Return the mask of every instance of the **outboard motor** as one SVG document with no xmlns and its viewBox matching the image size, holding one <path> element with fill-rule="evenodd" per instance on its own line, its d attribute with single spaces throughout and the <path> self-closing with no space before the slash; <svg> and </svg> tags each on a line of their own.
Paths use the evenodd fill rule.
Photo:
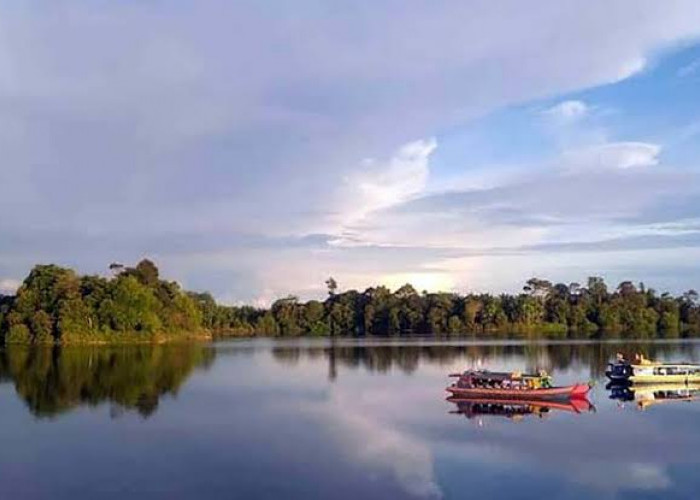
<svg viewBox="0 0 700 500">
<path fill-rule="evenodd" d="M 607 377 L 611 380 L 616 381 L 628 381 L 633 374 L 633 369 L 631 365 L 627 362 L 618 362 L 609 364 L 605 373 Z"/>
</svg>

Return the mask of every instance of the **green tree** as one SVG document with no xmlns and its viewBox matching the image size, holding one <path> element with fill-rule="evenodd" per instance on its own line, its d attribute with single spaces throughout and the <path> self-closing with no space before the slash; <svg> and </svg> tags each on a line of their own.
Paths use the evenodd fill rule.
<svg viewBox="0 0 700 500">
<path fill-rule="evenodd" d="M 101 307 L 100 314 L 104 321 L 109 325 L 110 329 L 119 332 L 132 332 L 148 334 L 155 334 L 161 329 L 161 322 L 157 314 L 158 302 L 152 290 L 146 287 L 133 276 L 127 275 L 121 275 L 110 284 L 110 298 L 104 301 Z"/>
<path fill-rule="evenodd" d="M 338 285 L 336 281 L 333 277 L 329 277 L 325 282 L 325 283 L 327 287 L 329 296 L 331 296 L 331 297 L 335 295 L 338 288 Z"/>
</svg>

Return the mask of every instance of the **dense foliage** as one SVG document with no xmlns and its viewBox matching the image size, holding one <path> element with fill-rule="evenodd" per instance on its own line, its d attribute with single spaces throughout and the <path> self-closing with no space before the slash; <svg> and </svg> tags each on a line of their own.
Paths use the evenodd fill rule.
<svg viewBox="0 0 700 500">
<path fill-rule="evenodd" d="M 700 310 L 697 293 L 692 290 L 677 298 L 665 293 L 659 295 L 652 289 L 626 281 L 611 292 L 601 277 L 590 277 L 585 287 L 575 283 L 566 285 L 535 278 L 529 280 L 520 294 L 495 296 L 487 294 L 419 293 L 408 284 L 393 292 L 385 287 L 375 287 L 359 292 L 353 290 L 339 293 L 336 281 L 331 278 L 327 281 L 329 298 L 322 302 L 314 300 L 303 303 L 293 296 L 275 301 L 269 310 L 219 306 L 209 294 L 194 294 L 202 312 L 203 324 L 214 332 L 243 335 L 264 335 L 287 336 L 312 335 L 363 336 L 374 335 L 485 335 L 542 334 L 552 336 L 601 337 L 672 337 L 700 333 Z"/>
<path fill-rule="evenodd" d="M 158 270 L 150 260 L 143 260 L 134 268 L 127 268 L 117 265 L 110 266 L 116 275 L 110 279 L 98 276 L 78 276 L 74 271 L 53 265 L 39 265 L 34 267 L 17 292 L 16 296 L 0 298 L 0 330 L 7 343 L 63 343 L 129 340 L 157 340 L 172 336 L 189 336 L 203 331 L 201 313 L 195 301 L 174 282 L 160 280 Z"/>
<path fill-rule="evenodd" d="M 325 334 L 338 335 L 399 335 L 416 334 L 449 335 L 469 334 L 486 335 L 532 333 L 559 336 L 599 337 L 603 336 L 670 337 L 700 332 L 700 310 L 697 293 L 692 290 L 678 297 L 657 293 L 641 284 L 637 287 L 630 282 L 624 282 L 611 292 L 601 278 L 591 277 L 585 287 L 575 283 L 566 286 L 535 278 L 529 280 L 521 294 L 495 296 L 487 294 L 419 293 L 410 285 L 405 285 L 394 292 L 384 287 L 370 288 L 361 293 L 356 291 L 337 293 L 337 283 L 329 279 L 329 295 L 325 302 L 311 301 L 302 304 L 293 297 L 276 301 L 268 312 L 258 313 L 256 323 L 249 323 L 249 331 L 280 335 Z"/>
<path fill-rule="evenodd" d="M 77 276 L 73 271 L 55 266 L 35 266 L 14 297 L 0 297 L 0 330 L 6 342 L 71 342 L 175 337 L 210 332 L 216 335 L 271 336 L 329 335 L 333 336 L 406 335 L 483 335 L 542 334 L 552 336 L 601 337 L 671 337 L 700 333 L 700 307 L 697 293 L 692 290 L 677 297 L 625 281 L 611 291 L 601 277 L 590 277 L 585 286 L 577 284 L 554 284 L 538 278 L 529 279 L 521 294 L 493 296 L 488 294 L 420 293 L 408 284 L 393 292 L 383 286 L 370 288 L 362 292 L 352 290 L 340 293 L 333 277 L 327 281 L 328 293 L 326 300 L 302 302 L 292 296 L 278 300 L 268 309 L 219 305 L 209 293 L 183 292 L 176 283 L 160 280 L 157 266 L 145 259 L 134 268 L 113 265 L 114 277 Z"/>
</svg>

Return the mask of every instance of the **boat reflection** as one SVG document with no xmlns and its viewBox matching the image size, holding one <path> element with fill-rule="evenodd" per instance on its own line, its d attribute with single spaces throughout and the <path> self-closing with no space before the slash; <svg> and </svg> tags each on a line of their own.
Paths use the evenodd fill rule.
<svg viewBox="0 0 700 500">
<path fill-rule="evenodd" d="M 451 397 L 446 400 L 455 404 L 457 409 L 449 412 L 453 414 L 462 414 L 468 419 L 480 418 L 487 416 L 502 417 L 518 421 L 529 416 L 534 416 L 542 418 L 553 412 L 559 411 L 579 414 L 587 412 L 595 412 L 595 407 L 585 398 L 560 401 L 524 400 L 481 398 L 463 398 Z"/>
<path fill-rule="evenodd" d="M 611 391 L 610 399 L 616 400 L 623 404 L 626 402 L 634 402 L 639 410 L 644 410 L 652 406 L 667 403 L 690 402 L 700 400 L 700 384 L 668 384 L 648 385 L 634 386 L 636 385 L 609 383 L 606 388 Z"/>
</svg>

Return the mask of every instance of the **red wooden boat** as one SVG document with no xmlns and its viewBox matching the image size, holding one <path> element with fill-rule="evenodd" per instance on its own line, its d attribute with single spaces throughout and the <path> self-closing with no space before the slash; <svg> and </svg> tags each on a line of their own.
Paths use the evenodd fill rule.
<svg viewBox="0 0 700 500">
<path fill-rule="evenodd" d="M 446 389 L 454 396 L 468 398 L 529 399 L 558 399 L 585 398 L 591 387 L 587 384 L 573 384 L 575 385 L 547 388 L 525 389 L 501 389 L 497 388 L 463 387 L 450 386 Z"/>
<path fill-rule="evenodd" d="M 532 400 L 564 400 L 585 398 L 592 387 L 588 384 L 578 384 L 557 387 L 551 386 L 551 378 L 543 373 L 536 375 L 528 375 L 517 373 L 500 373 L 478 370 L 480 371 L 467 371 L 462 374 L 454 374 L 450 376 L 459 377 L 458 381 L 445 389 L 455 397 L 468 398 L 482 398 Z"/>
</svg>

